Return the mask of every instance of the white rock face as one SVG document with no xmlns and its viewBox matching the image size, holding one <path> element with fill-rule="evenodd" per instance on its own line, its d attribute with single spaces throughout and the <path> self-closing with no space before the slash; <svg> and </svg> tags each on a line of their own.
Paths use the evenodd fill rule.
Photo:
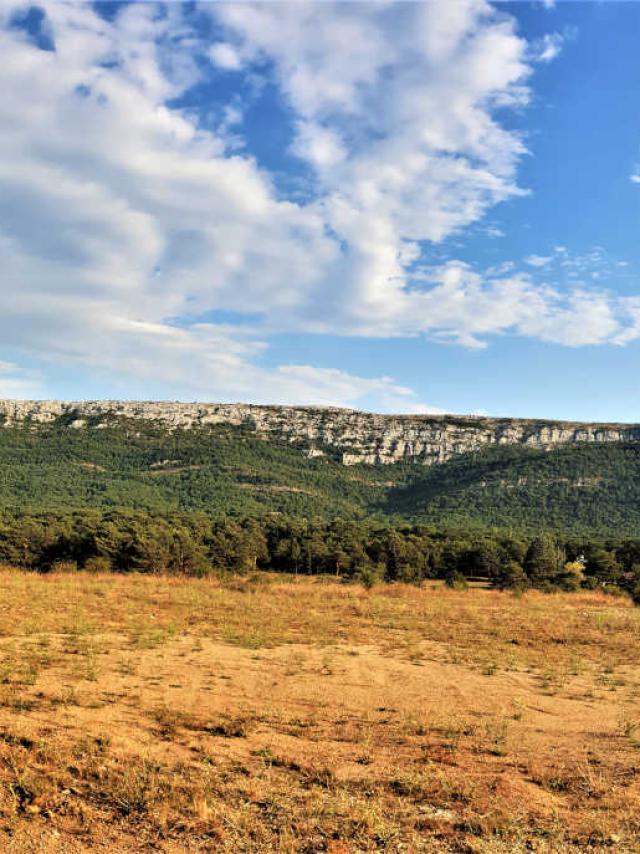
<svg viewBox="0 0 640 854">
<path fill-rule="evenodd" d="M 640 425 L 627 424 L 581 423 L 449 415 L 381 415 L 336 408 L 269 406 L 236 404 L 114 401 L 34 401 L 0 400 L 0 415 L 6 425 L 25 423 L 51 423 L 62 417 L 70 429 L 95 429 L 103 425 L 93 423 L 98 415 L 158 422 L 170 429 L 190 429 L 218 424 L 243 425 L 265 438 L 276 438 L 297 444 L 308 456 L 337 455 L 345 465 L 387 463 L 405 460 L 428 465 L 444 461 L 458 454 L 478 450 L 489 445 L 517 444 L 548 450 L 566 443 L 640 441 Z"/>
</svg>

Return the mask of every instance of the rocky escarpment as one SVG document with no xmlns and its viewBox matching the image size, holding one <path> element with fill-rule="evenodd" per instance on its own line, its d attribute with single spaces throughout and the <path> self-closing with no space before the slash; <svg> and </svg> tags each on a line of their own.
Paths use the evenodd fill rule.
<svg viewBox="0 0 640 854">
<path fill-rule="evenodd" d="M 542 450 L 570 443 L 640 442 L 640 425 L 605 423 L 585 423 L 446 415 L 382 415 L 335 408 L 263 406 L 240 404 L 112 401 L 24 401 L 0 400 L 0 415 L 6 425 L 57 422 L 74 429 L 97 429 L 116 418 L 137 419 L 161 423 L 169 429 L 189 429 L 224 424 L 243 426 L 266 438 L 278 438 L 298 445 L 307 456 L 331 453 L 347 465 L 413 461 L 427 465 L 444 461 L 458 454 L 475 451 L 491 445 L 521 445 Z"/>
</svg>

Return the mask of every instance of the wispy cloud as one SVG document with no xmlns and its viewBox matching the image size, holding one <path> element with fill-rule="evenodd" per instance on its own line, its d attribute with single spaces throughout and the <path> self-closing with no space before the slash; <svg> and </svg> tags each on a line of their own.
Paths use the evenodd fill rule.
<svg viewBox="0 0 640 854">
<path fill-rule="evenodd" d="M 26 369 L 12 362 L 0 361 L 0 398 L 6 398 L 29 399 L 41 396 L 44 388 L 42 376 L 39 371 Z"/>
<path fill-rule="evenodd" d="M 525 264 L 534 267 L 539 268 L 547 266 L 553 261 L 553 256 L 543 256 L 532 254 L 524 259 Z"/>
<path fill-rule="evenodd" d="M 535 61 L 546 63 L 551 62 L 557 58 L 561 53 L 565 38 L 561 33 L 555 32 L 546 34 L 537 42 L 532 45 L 532 56 Z"/>
</svg>

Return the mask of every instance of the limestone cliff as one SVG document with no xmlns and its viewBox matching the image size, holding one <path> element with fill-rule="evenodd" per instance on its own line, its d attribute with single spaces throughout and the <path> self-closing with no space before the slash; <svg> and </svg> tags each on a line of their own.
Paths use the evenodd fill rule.
<svg viewBox="0 0 640 854">
<path fill-rule="evenodd" d="M 448 415 L 382 415 L 335 408 L 272 406 L 237 404 L 113 401 L 81 401 L 77 402 L 0 400 L 0 416 L 6 425 L 21 423 L 50 423 L 58 421 L 72 429 L 97 429 L 107 420 L 122 418 L 152 421 L 164 424 L 170 429 L 188 429 L 220 424 L 245 426 L 261 437 L 282 439 L 300 446 L 308 456 L 329 453 L 348 465 L 359 463 L 389 463 L 408 460 L 427 465 L 444 461 L 455 455 L 480 449 L 490 445 L 518 444 L 541 449 L 549 449 L 565 443 L 640 441 L 640 424 L 585 423 Z"/>
</svg>

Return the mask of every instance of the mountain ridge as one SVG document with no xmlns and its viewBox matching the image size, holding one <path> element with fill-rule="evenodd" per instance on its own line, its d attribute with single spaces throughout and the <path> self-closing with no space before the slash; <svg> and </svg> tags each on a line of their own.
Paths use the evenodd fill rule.
<svg viewBox="0 0 640 854">
<path fill-rule="evenodd" d="M 307 457 L 331 455 L 345 465 L 415 462 L 425 465 L 445 462 L 453 457 L 493 446 L 517 445 L 540 450 L 550 450 L 561 445 L 619 442 L 640 442 L 640 424 L 617 422 L 587 422 L 531 418 L 492 417 L 481 415 L 437 414 L 381 414 L 336 407 L 264 405 L 257 404 L 160 401 L 90 400 L 79 401 L 2 399 L 0 403 L 0 417 L 7 426 L 29 421 L 44 424 L 60 422 L 73 429 L 105 426 L 112 419 L 126 419 L 158 422 L 172 429 L 206 428 L 225 424 L 249 429 L 261 438 L 278 439 L 297 445 Z"/>
</svg>

